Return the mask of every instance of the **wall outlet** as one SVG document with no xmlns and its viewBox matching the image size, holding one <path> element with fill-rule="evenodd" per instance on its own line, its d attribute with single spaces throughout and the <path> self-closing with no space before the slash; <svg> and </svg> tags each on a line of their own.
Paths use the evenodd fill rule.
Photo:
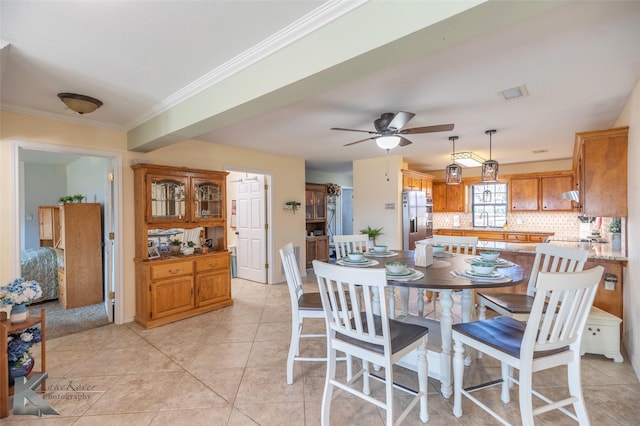
<svg viewBox="0 0 640 426">
<path fill-rule="evenodd" d="M 395 210 L 395 203 L 385 203 L 385 209 Z"/>
<path fill-rule="evenodd" d="M 516 223 L 516 224 L 521 225 L 525 224 L 525 219 L 523 218 L 517 218 Z"/>
</svg>

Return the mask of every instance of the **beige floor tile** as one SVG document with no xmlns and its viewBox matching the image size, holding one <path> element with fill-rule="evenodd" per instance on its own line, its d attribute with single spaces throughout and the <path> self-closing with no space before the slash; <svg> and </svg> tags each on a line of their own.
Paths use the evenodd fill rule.
<svg viewBox="0 0 640 426">
<path fill-rule="evenodd" d="M 291 319 L 288 289 L 285 284 L 265 285 L 234 278 L 232 286 L 233 306 L 147 330 L 134 323 L 118 326 L 112 325 L 47 341 L 47 362 L 49 394 L 59 396 L 52 405 L 61 412 L 61 416 L 10 416 L 0 422 L 5 425 L 213 425 L 253 426 L 278 424 L 319 425 L 326 362 L 295 362 L 294 367 L 294 384 L 286 385 L 286 359 L 289 346 Z M 582 359 L 582 381 L 592 425 L 635 425 L 640 417 L 640 384 L 624 352 L 625 362 L 616 363 L 600 355 L 587 354 Z M 429 379 L 429 425 L 496 425 L 496 420 L 469 401 L 463 399 L 463 416 L 458 420 L 452 413 L 452 398 L 445 399 L 439 394 L 440 382 Z M 343 391 L 337 391 L 331 412 L 332 425 L 384 425 L 384 411 Z M 465 386 L 500 378 L 500 363 L 488 357 L 478 360 L 474 356 L 471 366 L 465 369 Z M 520 424 L 516 386 L 511 391 L 511 404 L 501 403 L 499 386 L 478 393 L 487 404 L 516 424 Z M 566 395 L 566 368 L 561 367 L 535 376 L 534 384 L 551 397 Z M 326 340 L 321 339 L 302 339 L 301 355 L 326 357 Z M 536 425 L 575 425 L 574 421 L 553 411 L 536 418 Z M 94 393 L 80 399 L 81 392 L 52 390 L 54 384 L 62 385 L 69 382 L 93 387 Z M 418 387 L 415 372 L 398 367 L 394 372 L 395 380 L 409 387 Z M 305 320 L 304 333 L 325 333 L 325 320 Z M 418 409 L 414 408 L 402 425 L 420 425 Z M 305 291 L 318 291 L 314 276 L 304 277 Z M 409 398 L 396 391 L 396 410 L 402 409 Z M 337 362 L 337 377 L 346 377 L 346 362 Z M 382 383 L 373 382 L 373 396 L 380 396 L 383 391 Z M 416 296 L 414 291 L 409 302 L 410 312 L 416 312 Z M 455 318 L 459 322 L 459 305 L 455 305 Z M 360 368 L 360 362 L 354 359 L 354 372 Z"/>
</svg>

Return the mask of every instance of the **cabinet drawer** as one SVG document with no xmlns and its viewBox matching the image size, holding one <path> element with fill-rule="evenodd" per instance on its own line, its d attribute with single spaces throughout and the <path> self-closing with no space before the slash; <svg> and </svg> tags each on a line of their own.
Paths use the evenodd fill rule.
<svg viewBox="0 0 640 426">
<path fill-rule="evenodd" d="M 230 266 L 230 256 L 218 255 L 214 256 L 199 257 L 196 261 L 196 272 L 200 272 L 217 269 L 228 269 Z"/>
<path fill-rule="evenodd" d="M 547 236 L 545 235 L 529 235 L 529 241 L 532 242 L 543 242 L 546 240 Z"/>
<path fill-rule="evenodd" d="M 506 235 L 506 239 L 507 241 L 526 242 L 528 241 L 528 235 L 526 234 L 517 234 L 509 233 L 507 234 Z"/>
<path fill-rule="evenodd" d="M 193 261 L 184 261 L 180 262 L 154 265 L 151 266 L 151 279 L 154 280 L 173 277 L 182 275 L 191 274 L 193 273 Z"/>
</svg>

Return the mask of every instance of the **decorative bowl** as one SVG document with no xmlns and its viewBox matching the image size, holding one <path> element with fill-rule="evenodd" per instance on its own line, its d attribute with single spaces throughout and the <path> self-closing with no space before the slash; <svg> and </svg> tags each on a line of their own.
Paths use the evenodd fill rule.
<svg viewBox="0 0 640 426">
<path fill-rule="evenodd" d="M 495 251 L 480 251 L 479 254 L 483 261 L 491 262 L 497 260 L 498 256 L 499 258 L 500 253 Z"/>
<path fill-rule="evenodd" d="M 373 250 L 375 252 L 379 253 L 383 253 L 387 251 L 387 246 L 385 245 L 374 245 Z"/>
<path fill-rule="evenodd" d="M 396 274 L 404 272 L 407 268 L 407 264 L 403 262 L 397 261 L 393 261 L 385 264 L 386 268 L 389 273 Z"/>
<path fill-rule="evenodd" d="M 364 257 L 362 253 L 360 252 L 349 252 L 348 255 L 349 260 L 354 261 L 362 261 Z"/>
<path fill-rule="evenodd" d="M 439 244 L 434 244 L 432 247 L 432 252 L 435 253 L 444 253 L 447 246 Z"/>
<path fill-rule="evenodd" d="M 471 264 L 472 269 L 474 273 L 482 275 L 488 275 L 492 273 L 496 266 L 492 263 L 484 262 L 475 262 Z"/>
</svg>

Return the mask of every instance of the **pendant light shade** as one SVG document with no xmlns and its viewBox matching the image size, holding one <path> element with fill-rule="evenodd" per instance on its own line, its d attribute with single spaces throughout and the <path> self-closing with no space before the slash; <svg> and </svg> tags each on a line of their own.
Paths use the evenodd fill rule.
<svg viewBox="0 0 640 426">
<path fill-rule="evenodd" d="M 490 138 L 490 158 L 482 164 L 482 171 L 481 180 L 484 182 L 494 182 L 498 180 L 499 167 L 499 163 L 491 159 L 492 139 L 492 135 L 496 133 L 495 129 L 485 131 L 485 134 L 488 134 Z"/>
<path fill-rule="evenodd" d="M 446 166 L 445 174 L 446 178 L 446 185 L 462 184 L 462 167 L 453 160 L 453 163 Z M 452 136 L 448 138 L 451 140 L 453 144 L 452 158 L 456 157 L 455 156 L 455 142 L 458 138 L 458 136 Z"/>
</svg>

